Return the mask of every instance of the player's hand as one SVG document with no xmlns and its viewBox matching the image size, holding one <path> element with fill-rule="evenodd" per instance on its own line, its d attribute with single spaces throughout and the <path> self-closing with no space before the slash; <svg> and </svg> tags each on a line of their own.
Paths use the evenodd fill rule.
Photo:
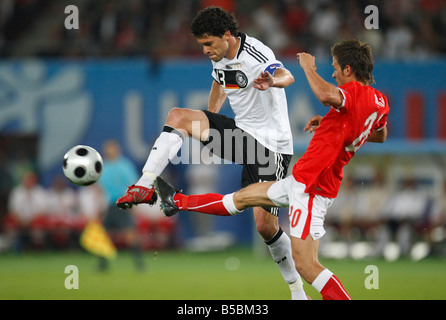
<svg viewBox="0 0 446 320">
<path fill-rule="evenodd" d="M 320 125 L 321 119 L 322 121 L 322 116 L 318 115 L 317 115 L 313 117 L 308 121 L 308 122 L 304 128 L 304 131 L 309 131 L 309 133 L 313 133 Z"/>
<path fill-rule="evenodd" d="M 317 70 L 317 68 L 315 64 L 315 57 L 310 54 L 302 52 L 303 53 L 297 53 L 297 61 L 298 59 L 302 68 L 302 69 L 306 69 L 306 68 Z"/>
<path fill-rule="evenodd" d="M 259 90 L 263 91 L 268 89 L 269 88 L 274 86 L 274 82 L 275 82 L 274 78 L 267 70 L 266 72 L 262 72 L 254 81 L 254 83 L 253 87 Z"/>
</svg>

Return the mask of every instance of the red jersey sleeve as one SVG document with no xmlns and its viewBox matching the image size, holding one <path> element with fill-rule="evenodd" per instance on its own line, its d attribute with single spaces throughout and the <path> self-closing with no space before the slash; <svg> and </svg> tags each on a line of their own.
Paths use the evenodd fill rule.
<svg viewBox="0 0 446 320">
<path fill-rule="evenodd" d="M 351 107 L 352 101 L 355 101 L 356 91 L 356 86 L 354 82 L 353 81 L 338 87 L 338 88 L 343 96 L 343 100 L 342 105 L 337 109 L 344 108 L 348 109 Z"/>
<path fill-rule="evenodd" d="M 387 124 L 388 107 L 389 109 L 388 104 L 387 97 L 379 92 L 377 90 L 377 93 L 375 93 L 375 102 L 377 106 L 379 106 L 384 109 L 384 107 L 387 111 L 387 112 L 383 113 L 382 114 L 375 126 L 374 130 L 379 130 L 383 129 L 386 125 Z"/>
</svg>

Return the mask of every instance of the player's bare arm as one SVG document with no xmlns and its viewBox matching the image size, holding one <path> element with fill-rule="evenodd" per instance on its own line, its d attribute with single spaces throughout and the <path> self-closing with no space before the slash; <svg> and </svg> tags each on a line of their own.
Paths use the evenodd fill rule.
<svg viewBox="0 0 446 320">
<path fill-rule="evenodd" d="M 267 71 L 260 74 L 258 78 L 254 80 L 254 88 L 262 91 L 267 89 L 271 87 L 285 88 L 294 83 L 294 77 L 289 70 L 284 68 L 280 68 L 275 71 L 273 75 L 272 75 Z"/>
<path fill-rule="evenodd" d="M 318 75 L 317 70 L 315 63 L 315 57 L 307 53 L 298 53 L 297 58 L 299 61 L 302 68 L 305 73 L 308 82 L 313 92 L 319 101 L 328 106 L 339 107 L 342 105 L 343 99 L 342 93 L 340 91 L 337 87 L 329 83 L 322 78 Z"/>
<path fill-rule="evenodd" d="M 223 105 L 227 97 L 222 86 L 218 83 L 215 81 L 213 81 L 209 97 L 208 107 L 208 111 L 216 113 L 218 113 Z"/>
<path fill-rule="evenodd" d="M 374 130 L 371 134 L 366 141 L 370 142 L 381 143 L 385 142 L 387 137 L 387 126 L 384 126 L 382 129 L 378 130 Z"/>
</svg>

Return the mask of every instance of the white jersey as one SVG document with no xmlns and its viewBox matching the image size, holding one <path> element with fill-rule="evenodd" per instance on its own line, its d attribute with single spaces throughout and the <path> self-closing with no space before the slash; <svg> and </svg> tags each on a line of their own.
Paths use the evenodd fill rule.
<svg viewBox="0 0 446 320">
<path fill-rule="evenodd" d="M 272 75 L 277 68 L 283 68 L 282 63 L 276 59 L 272 50 L 256 39 L 240 33 L 240 47 L 235 58 L 231 60 L 224 58 L 218 62 L 212 61 L 213 67 L 212 75 L 215 81 L 222 85 L 235 115 L 235 121 L 237 126 L 251 135 L 264 146 L 276 153 L 293 154 L 293 146 L 291 129 L 289 123 L 287 102 L 285 90 L 281 88 L 271 88 L 261 91 L 253 87 L 254 81 L 261 73 L 268 70 Z"/>
</svg>

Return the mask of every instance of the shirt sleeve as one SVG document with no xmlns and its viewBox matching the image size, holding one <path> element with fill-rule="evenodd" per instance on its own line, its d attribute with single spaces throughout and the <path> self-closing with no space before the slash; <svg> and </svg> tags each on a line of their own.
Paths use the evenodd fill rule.
<svg viewBox="0 0 446 320">
<path fill-rule="evenodd" d="M 344 108 L 349 109 L 351 105 L 352 101 L 355 101 L 356 89 L 355 83 L 356 82 L 352 81 L 338 87 L 343 97 L 343 100 L 341 106 L 336 108 L 337 109 Z"/>
<path fill-rule="evenodd" d="M 388 113 L 385 113 L 380 116 L 380 117 L 374 128 L 374 130 L 379 131 L 383 129 L 387 124 L 387 117 Z"/>
<path fill-rule="evenodd" d="M 220 83 L 218 75 L 217 75 L 215 66 L 216 66 L 215 62 L 212 61 L 212 71 L 211 75 L 214 80 L 219 83 Z"/>
<path fill-rule="evenodd" d="M 338 88 L 341 93 L 343 97 L 343 102 L 342 100 L 341 106 L 337 107 L 337 109 L 345 107 L 346 99 L 346 91 L 343 89 L 339 87 Z"/>
</svg>

